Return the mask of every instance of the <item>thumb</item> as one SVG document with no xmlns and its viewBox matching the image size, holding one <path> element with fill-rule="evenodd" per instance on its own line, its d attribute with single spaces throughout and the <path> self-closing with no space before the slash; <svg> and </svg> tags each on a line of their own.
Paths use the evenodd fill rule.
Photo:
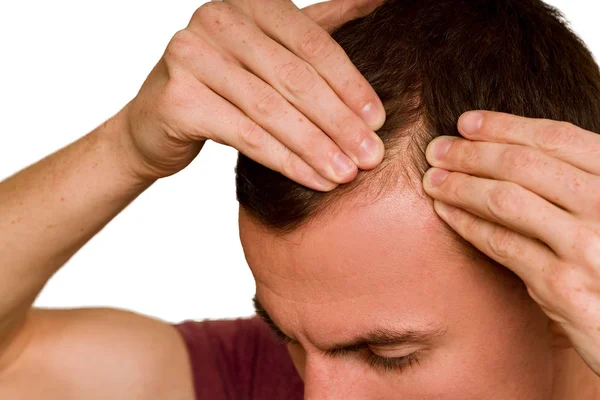
<svg viewBox="0 0 600 400">
<path fill-rule="evenodd" d="M 348 21 L 368 15 L 386 0 L 332 0 L 315 4 L 301 9 L 303 13 L 319 25 L 324 29 L 331 33 L 336 28 Z"/>
</svg>

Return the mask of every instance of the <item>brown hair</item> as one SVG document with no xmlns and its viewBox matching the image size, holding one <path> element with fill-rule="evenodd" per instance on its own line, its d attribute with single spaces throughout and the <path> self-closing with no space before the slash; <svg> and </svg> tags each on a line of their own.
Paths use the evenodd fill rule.
<svg viewBox="0 0 600 400">
<path fill-rule="evenodd" d="M 361 172 L 356 180 L 327 193 L 310 190 L 264 167 L 240 154 L 236 170 L 237 197 L 243 209 L 266 227 L 275 231 L 285 232 L 296 228 L 343 194 L 369 181 L 385 186 L 399 171 L 411 176 L 421 177 L 428 167 L 424 154 L 427 144 L 436 137 L 442 135 L 458 136 L 456 125 L 459 116 L 466 111 L 480 109 L 505 112 L 528 117 L 567 121 L 594 132 L 600 132 L 600 72 L 592 56 L 582 41 L 571 31 L 558 11 L 539 0 L 389 0 L 369 15 L 342 25 L 332 35 L 379 95 L 386 109 L 387 121 L 377 133 L 386 144 L 386 161 L 374 172 Z"/>
</svg>

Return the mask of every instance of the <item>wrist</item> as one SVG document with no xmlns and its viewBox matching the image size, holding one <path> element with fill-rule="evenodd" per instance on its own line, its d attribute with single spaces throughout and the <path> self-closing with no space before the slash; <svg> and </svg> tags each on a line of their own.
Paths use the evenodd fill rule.
<svg viewBox="0 0 600 400">
<path fill-rule="evenodd" d="M 106 133 L 118 146 L 117 150 L 124 168 L 133 178 L 141 184 L 149 185 L 161 178 L 173 175 L 186 167 L 198 154 L 203 147 L 204 141 L 186 141 L 167 135 L 164 127 L 156 128 L 162 125 L 151 118 L 147 119 L 144 111 L 135 110 L 135 104 L 133 100 L 117 114 L 106 123 L 111 125 Z M 145 116 L 141 119 L 137 116 L 140 114 Z"/>
<path fill-rule="evenodd" d="M 90 134 L 96 136 L 102 147 L 106 149 L 107 155 L 112 162 L 113 167 L 117 169 L 118 174 L 123 180 L 123 182 L 135 190 L 139 188 L 143 189 L 149 186 L 158 179 L 151 174 L 145 171 L 144 162 L 130 135 L 130 129 L 127 117 L 128 105 L 124 108 Z"/>
</svg>

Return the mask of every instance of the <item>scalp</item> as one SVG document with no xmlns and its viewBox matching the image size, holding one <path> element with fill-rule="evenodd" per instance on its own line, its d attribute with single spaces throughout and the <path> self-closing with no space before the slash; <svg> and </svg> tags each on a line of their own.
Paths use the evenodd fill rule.
<svg viewBox="0 0 600 400">
<path fill-rule="evenodd" d="M 470 110 L 482 109 L 509 113 L 528 117 L 566 121 L 593 132 L 600 132 L 600 73 L 592 55 L 582 42 L 568 27 L 561 14 L 555 9 L 538 0 L 388 0 L 368 16 L 348 22 L 334 31 L 331 35 L 342 47 L 382 100 L 387 114 L 387 121 L 377 133 L 386 145 L 386 157 L 381 166 L 372 171 L 359 173 L 357 179 L 328 193 L 317 192 L 303 187 L 240 154 L 237 166 L 237 193 L 240 204 L 249 214 L 270 229 L 283 232 L 293 230 L 353 193 L 379 193 L 397 186 L 398 181 L 417 183 L 429 166 L 425 158 L 425 148 L 430 141 L 441 135 L 459 136 L 456 125 L 461 114 Z"/>
</svg>

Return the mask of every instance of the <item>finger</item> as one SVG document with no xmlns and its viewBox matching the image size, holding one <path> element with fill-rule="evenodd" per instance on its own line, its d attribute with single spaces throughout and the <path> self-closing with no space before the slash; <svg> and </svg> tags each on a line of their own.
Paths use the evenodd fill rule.
<svg viewBox="0 0 600 400">
<path fill-rule="evenodd" d="M 497 181 L 475 177 L 461 173 L 432 168 L 426 174 L 424 180 L 424 189 L 434 199 L 463 209 L 482 218 L 501 225 L 530 237 L 538 239 L 542 241 L 559 254 L 567 253 L 577 230 L 576 219 L 567 212 L 557 207 L 528 190 L 514 183 Z"/>
<path fill-rule="evenodd" d="M 332 39 L 326 31 L 297 8 L 290 2 L 274 2 L 270 0 L 255 0 L 257 11 L 254 15 L 256 24 L 269 36 L 283 45 L 298 57 L 313 67 L 328 85 L 355 115 L 359 116 L 371 129 L 376 130 L 382 126 L 385 120 L 385 111 L 379 98 L 372 87 L 352 63 L 340 45 Z M 332 14 L 343 11 L 345 7 L 354 7 L 361 4 L 366 5 L 370 1 L 344 1 L 336 0 L 321 6 L 324 11 L 326 6 Z M 337 111 L 332 104 L 323 110 Z M 273 25 L 274 19 L 280 22 Z M 314 94 L 325 94 L 322 92 Z"/>
<path fill-rule="evenodd" d="M 198 140 L 208 138 L 219 143 L 231 146 L 255 161 L 303 185 L 319 191 L 329 191 L 336 187 L 336 184 L 325 179 L 304 161 L 244 114 L 243 112 L 192 76 L 187 81 L 182 78 L 185 74 L 181 72 L 171 75 L 179 76 L 180 81 L 170 85 L 180 85 L 180 88 L 169 89 L 174 93 L 179 93 L 176 98 L 177 107 L 173 107 L 174 111 L 173 120 L 180 124 L 177 128 L 178 131 L 189 133 L 189 139 Z M 168 87 L 166 98 L 170 97 Z M 183 97 L 180 93 L 186 93 Z"/>
<path fill-rule="evenodd" d="M 355 178 L 357 171 L 356 165 L 339 148 L 331 139 L 295 108 L 273 88 L 238 64 L 220 56 L 217 49 L 192 33 L 186 34 L 192 37 L 180 39 L 182 41 L 190 41 L 195 53 L 184 61 L 185 65 L 200 81 L 241 110 L 251 119 L 316 170 L 320 175 L 333 182 L 345 183 Z"/>
<path fill-rule="evenodd" d="M 315 4 L 301 9 L 303 13 L 322 28 L 331 33 L 334 29 L 351 20 L 366 16 L 371 13 L 385 1 L 383 0 L 356 0 L 352 1 L 336 0 L 332 0 Z"/>
<path fill-rule="evenodd" d="M 427 160 L 432 166 L 448 170 L 486 178 L 513 182 L 541 196 L 547 200 L 567 210 L 579 215 L 599 214 L 596 197 L 600 197 L 600 178 L 584 171 L 534 148 L 520 145 L 486 142 L 477 142 L 454 137 L 439 137 L 430 143 L 426 152 Z"/>
<path fill-rule="evenodd" d="M 246 70 L 235 65 L 225 63 L 220 69 L 222 74 L 228 75 L 228 80 L 218 79 L 219 75 L 208 73 L 204 75 L 206 84 L 219 94 L 241 109 L 244 113 L 312 167 L 321 175 L 332 182 L 346 183 L 354 179 L 357 173 L 357 168 L 353 161 L 345 155 L 333 141 L 316 126 L 295 108 L 273 88 Z"/>
<path fill-rule="evenodd" d="M 218 142 L 232 146 L 251 159 L 303 185 L 319 191 L 329 191 L 335 188 L 336 184 L 325 179 L 304 161 L 234 106 L 219 96 L 213 93 L 212 98 L 208 99 L 214 106 L 214 111 L 219 111 L 212 114 L 206 110 L 206 120 L 210 121 L 206 127 L 214 136 Z"/>
<path fill-rule="evenodd" d="M 205 19 L 203 26 L 208 26 L 208 33 L 228 52 L 246 68 L 266 82 L 276 90 L 300 112 L 307 117 L 336 143 L 354 162 L 360 169 L 371 169 L 378 165 L 383 157 L 383 144 L 376 134 L 340 100 L 318 73 L 309 65 L 267 36 L 244 15 L 226 5 L 224 9 L 212 7 L 201 17 Z M 231 29 L 240 30 L 233 36 L 245 38 L 253 46 L 239 46 L 239 42 L 228 39 L 232 36 Z M 214 11 L 218 15 L 224 28 L 214 26 Z M 285 142 L 284 138 L 278 137 L 281 141 Z"/>
<path fill-rule="evenodd" d="M 511 270 L 521 278 L 533 293 L 544 293 L 548 291 L 542 286 L 545 281 L 544 275 L 552 274 L 552 267 L 558 264 L 559 258 L 546 246 L 540 242 L 499 225 L 478 217 L 466 211 L 435 200 L 434 205 L 436 213 L 456 232 L 475 247 L 495 261 Z"/>
<path fill-rule="evenodd" d="M 464 113 L 459 120 L 458 127 L 459 131 L 464 137 L 473 140 L 518 144 L 537 148 L 546 153 L 592 174 L 600 176 L 600 135 L 585 130 L 568 123 L 539 119 L 530 119 L 507 114 L 484 111 Z"/>
</svg>

